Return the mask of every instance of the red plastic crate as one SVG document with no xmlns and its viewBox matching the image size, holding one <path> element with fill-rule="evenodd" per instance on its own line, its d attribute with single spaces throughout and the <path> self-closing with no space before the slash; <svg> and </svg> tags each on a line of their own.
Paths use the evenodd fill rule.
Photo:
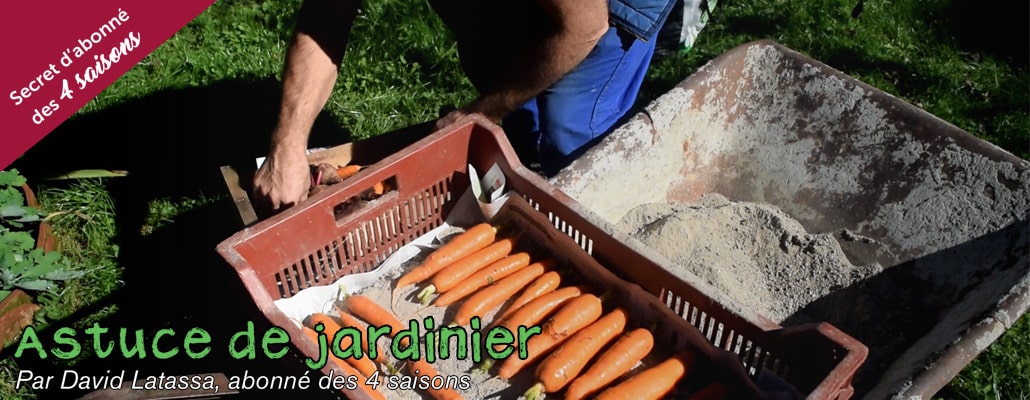
<svg viewBox="0 0 1030 400">
<path fill-rule="evenodd" d="M 295 346 L 307 357 L 317 356 L 317 349 L 272 302 L 291 296 L 308 287 L 330 284 L 343 275 L 371 271 L 399 248 L 442 224 L 458 197 L 468 188 L 468 164 L 483 172 L 496 163 L 507 178 L 506 189 L 515 191 L 594 259 L 622 279 L 637 284 L 698 330 L 659 339 L 675 344 L 701 336 L 716 347 L 736 354 L 748 373 L 755 374 L 762 370 L 775 374 L 812 399 L 848 399 L 853 394 L 851 379 L 869 352 L 864 345 L 826 322 L 789 328 L 757 326 L 661 268 L 656 261 L 635 249 L 638 243 L 614 231 L 587 210 L 520 164 L 500 127 L 473 115 L 425 138 L 293 208 L 243 230 L 219 244 L 217 250 L 236 271 L 261 311 L 272 323 L 287 330 Z M 368 202 L 359 199 L 363 189 L 386 180 L 396 189 Z M 362 393 L 343 392 L 353 398 L 364 398 Z"/>
</svg>

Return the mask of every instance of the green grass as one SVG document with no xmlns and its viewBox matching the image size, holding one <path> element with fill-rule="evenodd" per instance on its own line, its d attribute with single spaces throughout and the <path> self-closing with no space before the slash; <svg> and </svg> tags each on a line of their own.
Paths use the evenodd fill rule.
<svg viewBox="0 0 1030 400">
<path fill-rule="evenodd" d="M 341 126 L 346 126 L 360 139 L 436 118 L 440 108 L 470 100 L 475 93 L 457 63 L 457 48 L 426 2 L 368 1 L 355 22 L 337 84 L 340 89 L 334 92 L 325 108 Z M 160 90 L 206 86 L 222 80 L 233 79 L 256 80 L 270 77 L 279 80 L 286 47 L 292 33 L 293 16 L 300 0 L 265 1 L 223 0 L 210 7 L 79 112 L 86 115 L 117 104 L 141 98 Z"/>
<path fill-rule="evenodd" d="M 926 110 L 1021 157 L 1030 159 L 1030 126 L 1026 56 L 1026 13 L 997 6 L 969 6 L 966 1 L 918 0 L 867 3 L 858 19 L 851 16 L 856 0 L 790 2 L 775 0 L 740 2 L 723 0 L 688 55 L 664 50 L 655 61 L 637 104 L 645 104 L 678 83 L 707 61 L 734 47 L 756 39 L 773 39 Z M 335 122 L 360 139 L 435 118 L 442 107 L 460 104 L 473 98 L 474 91 L 461 72 L 454 43 L 424 1 L 368 0 L 354 27 L 338 85 L 325 109 Z M 75 118 L 83 118 L 122 105 L 143 101 L 161 91 L 206 87 L 228 80 L 253 81 L 278 80 L 294 12 L 301 0 L 224 0 L 208 9 L 80 111 Z M 117 179 L 42 184 L 41 201 L 48 210 L 57 213 L 51 220 L 60 234 L 62 251 L 91 274 L 68 285 L 63 296 L 49 303 L 44 316 L 53 322 L 74 316 L 73 324 L 87 324 L 116 312 L 118 305 L 103 303 L 108 296 L 122 287 L 122 266 L 117 265 L 121 244 L 128 235 L 146 236 L 172 225 L 187 211 L 225 199 L 216 195 L 188 191 L 146 200 L 146 216 L 135 226 L 119 226 L 111 186 Z M 1024 317 L 986 352 L 973 362 L 937 396 L 943 399 L 1030 399 L 1025 371 L 1030 369 L 1030 319 Z M 9 357 L 0 361 L 0 398 L 32 398 L 32 394 L 12 389 L 18 366 Z M 1016 44 L 1005 47 L 1003 38 L 1016 39 Z"/>
<path fill-rule="evenodd" d="M 47 310 L 46 317 L 53 320 L 63 320 L 78 310 L 92 306 L 92 301 L 102 299 L 120 287 L 120 269 L 116 262 L 119 248 L 114 239 L 116 234 L 114 202 L 100 179 L 75 181 L 67 187 L 61 188 L 53 187 L 40 192 L 40 201 L 49 213 L 48 221 L 59 235 L 59 250 L 83 268 L 89 271 L 87 275 L 69 285 L 61 298 L 51 309 Z M 103 308 L 82 322 L 91 323 L 96 318 L 101 318 L 113 310 Z"/>
<path fill-rule="evenodd" d="M 1023 400 L 1030 399 L 1030 382 L 1026 379 L 1030 366 L 1030 318 L 1024 316 L 1021 320 L 1005 333 L 1002 337 L 962 371 L 956 378 L 935 397 L 942 399 L 1002 399 Z"/>
<path fill-rule="evenodd" d="M 121 269 L 117 264 L 118 246 L 114 241 L 115 233 L 115 217 L 113 201 L 101 180 L 81 180 L 63 188 L 51 188 L 40 191 L 37 195 L 58 240 L 58 250 L 69 259 L 75 268 L 88 271 L 83 277 L 67 282 L 58 295 L 42 294 L 35 300 L 43 307 L 36 313 L 33 327 L 43 329 L 54 321 L 66 320 L 82 310 L 91 310 L 77 320 L 79 327 L 100 320 L 115 311 L 115 307 L 110 305 L 94 306 L 119 288 Z M 34 398 L 30 390 L 14 388 L 19 369 L 12 356 L 0 359 L 0 398 L 9 399 Z"/>
<path fill-rule="evenodd" d="M 279 74 L 287 40 L 291 32 L 293 10 L 301 1 L 221 1 L 206 10 L 148 56 L 92 101 L 79 111 L 79 115 L 93 113 L 115 105 L 143 98 L 160 90 L 208 86 L 224 79 L 255 79 Z"/>
</svg>

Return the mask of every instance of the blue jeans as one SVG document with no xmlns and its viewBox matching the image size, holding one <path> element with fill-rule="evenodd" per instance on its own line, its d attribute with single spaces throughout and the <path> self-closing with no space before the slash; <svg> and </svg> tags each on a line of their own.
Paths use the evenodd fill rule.
<svg viewBox="0 0 1030 400">
<path fill-rule="evenodd" d="M 633 106 L 654 52 L 656 37 L 649 38 L 646 43 L 626 33 L 612 26 L 581 64 L 549 88 L 506 117 L 501 124 L 513 145 L 527 164 L 534 158 L 538 160 L 545 175 L 552 176 L 571 162 L 594 143 L 612 130 L 614 126 Z"/>
</svg>

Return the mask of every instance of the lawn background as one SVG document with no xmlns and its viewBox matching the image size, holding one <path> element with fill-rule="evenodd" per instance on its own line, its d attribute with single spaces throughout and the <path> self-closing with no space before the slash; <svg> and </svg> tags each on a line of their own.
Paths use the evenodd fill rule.
<svg viewBox="0 0 1030 400">
<path fill-rule="evenodd" d="M 248 307 L 241 289 L 220 284 L 236 279 L 212 251 L 214 244 L 233 233 L 231 204 L 225 198 L 217 166 L 264 155 L 275 115 L 280 68 L 298 0 L 227 0 L 217 2 L 14 164 L 35 184 L 61 238 L 62 251 L 90 274 L 66 287 L 61 297 L 47 301 L 38 325 L 41 330 L 58 326 L 84 327 L 99 320 L 107 325 L 147 328 L 213 326 L 226 321 L 241 322 Z M 971 1 L 734 1 L 722 0 L 690 52 L 681 52 L 669 30 L 637 103 L 641 107 L 674 86 L 707 61 L 737 45 L 762 38 L 774 40 L 926 110 L 1025 159 L 1030 153 L 1027 4 L 982 5 Z M 453 41 L 424 1 L 367 0 L 354 28 L 338 84 L 315 129 L 315 141 L 334 143 L 365 138 L 433 119 L 443 107 L 461 104 L 475 96 L 471 86 L 461 73 Z M 1030 330 L 1026 317 L 937 395 L 947 399 L 1030 399 Z M 12 389 L 18 369 L 55 370 L 105 365 L 102 360 L 14 362 L 8 349 L 0 366 L 0 398 L 34 397 L 30 391 Z M 128 178 L 46 181 L 48 175 L 76 168 L 105 168 L 131 171 Z M 191 370 L 188 361 L 180 365 L 162 364 L 160 371 Z"/>
</svg>

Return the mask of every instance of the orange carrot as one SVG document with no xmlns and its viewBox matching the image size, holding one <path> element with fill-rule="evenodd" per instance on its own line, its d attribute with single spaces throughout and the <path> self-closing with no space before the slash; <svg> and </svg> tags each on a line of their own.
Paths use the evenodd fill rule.
<svg viewBox="0 0 1030 400">
<path fill-rule="evenodd" d="M 489 245 L 495 241 L 497 229 L 488 223 L 480 223 L 459 234 L 447 243 L 433 251 L 420 265 L 412 269 L 398 279 L 393 290 L 391 305 L 396 302 L 396 290 L 414 284 L 421 282 L 431 277 L 439 271 L 452 263 Z"/>
<path fill-rule="evenodd" d="M 337 168 L 337 174 L 340 179 L 345 179 L 350 177 L 358 173 L 362 168 L 360 165 L 349 165 Z"/>
<path fill-rule="evenodd" d="M 453 322 L 459 325 L 468 325 L 474 316 L 481 316 L 501 304 L 537 277 L 554 268 L 556 262 L 552 259 L 544 259 L 521 269 L 499 281 L 494 285 L 486 287 L 466 299 L 456 312 Z"/>
<path fill-rule="evenodd" d="M 644 400 L 649 399 L 658 400 L 671 393 L 679 381 L 685 377 L 692 369 L 695 362 L 695 355 L 691 352 L 683 352 L 670 357 L 658 364 L 646 369 L 624 381 L 603 391 L 596 399 L 600 400 L 623 399 L 639 399 Z"/>
<path fill-rule="evenodd" d="M 409 372 L 414 376 L 418 377 L 427 376 L 430 381 L 435 377 L 440 375 L 431 364 L 425 361 L 425 359 L 409 361 Z M 430 385 L 426 390 L 435 400 L 460 400 L 464 398 L 454 390 L 445 386 L 440 389 L 435 389 Z"/>
<path fill-rule="evenodd" d="M 602 315 L 602 302 L 600 298 L 592 294 L 587 293 L 577 297 L 563 306 L 543 325 L 541 334 L 530 337 L 524 350 L 528 356 L 524 359 L 517 357 L 508 357 L 502 364 L 497 375 L 505 379 L 509 379 L 531 363 L 544 356 L 553 348 L 561 344 L 569 337 L 597 320 Z"/>
<path fill-rule="evenodd" d="M 447 306 L 471 294 L 479 289 L 492 284 L 524 267 L 528 266 L 531 260 L 529 254 L 524 252 L 519 252 L 508 256 L 480 270 L 466 278 L 452 289 L 447 291 L 436 299 L 434 304 L 439 307 Z"/>
<path fill-rule="evenodd" d="M 467 277 L 499 260 L 505 258 L 513 249 L 516 238 L 504 238 L 497 241 L 484 248 L 458 260 L 437 272 L 431 279 L 432 283 L 423 289 L 417 296 L 423 305 L 428 304 L 428 297 L 436 292 L 447 292 Z"/>
<path fill-rule="evenodd" d="M 373 195 L 377 195 L 375 196 L 382 195 L 387 190 L 386 185 L 384 182 L 378 182 L 373 185 L 372 190 Z"/>
<path fill-rule="evenodd" d="M 366 380 L 358 370 L 334 355 L 330 352 L 327 357 L 334 363 L 334 365 L 338 368 L 347 376 L 357 376 L 359 377 L 358 381 L 360 382 L 359 388 L 365 393 L 375 400 L 386 400 L 386 396 L 372 388 L 364 384 Z M 316 343 L 318 343 L 318 333 L 314 330 L 307 327 L 302 327 L 303 331 L 310 339 Z"/>
<path fill-rule="evenodd" d="M 728 387 L 724 384 L 720 382 L 714 382 L 707 385 L 690 397 L 690 400 L 723 400 L 728 398 Z"/>
<path fill-rule="evenodd" d="M 396 288 L 400 288 L 417 283 L 429 278 L 440 270 L 454 262 L 479 250 L 493 243 L 496 237 L 496 228 L 485 222 L 474 226 L 459 234 L 447 243 L 433 251 L 422 264 L 408 272 L 398 280 Z"/>
<path fill-rule="evenodd" d="M 387 326 L 391 327 L 390 336 L 393 337 L 402 330 L 408 329 L 408 327 L 399 321 L 395 315 L 378 304 L 368 297 L 363 295 L 350 295 L 344 298 L 343 303 L 344 310 L 363 320 L 372 325 L 380 327 Z M 401 346 L 408 346 L 410 342 L 406 336 L 401 342 Z"/>
<path fill-rule="evenodd" d="M 547 293 L 552 292 L 560 286 L 561 282 L 561 278 L 560 274 L 556 272 L 552 273 L 549 272 L 539 277 L 533 282 L 525 288 L 521 294 L 495 319 L 501 320 L 507 317 L 522 307 L 538 297 Z"/>
<path fill-rule="evenodd" d="M 528 390 L 525 395 L 528 400 L 536 400 L 544 393 L 553 393 L 565 387 L 572 379 L 576 378 L 589 361 L 607 344 L 623 331 L 629 317 L 623 308 L 615 309 L 569 338 L 539 364 L 536 370 L 537 383 Z"/>
<path fill-rule="evenodd" d="M 365 334 L 367 334 L 367 326 L 351 314 L 337 308 L 337 313 L 343 327 L 352 327 L 360 330 Z M 386 353 L 378 346 L 376 346 L 376 356 L 373 360 L 381 364 L 387 363 Z M 366 356 L 370 357 L 369 345 L 368 340 L 363 340 L 361 344 L 362 350 Z"/>
<path fill-rule="evenodd" d="M 342 329 L 340 325 L 328 315 L 321 313 L 315 313 L 308 316 L 305 321 L 307 326 L 313 328 L 319 323 L 323 323 L 324 331 L 331 347 L 334 336 Z M 344 360 L 353 366 L 366 377 L 370 376 L 375 373 L 378 369 L 373 361 L 367 357 L 348 357 Z M 352 338 L 348 336 L 342 339 L 339 345 L 341 349 L 352 346 Z"/>
<path fill-rule="evenodd" d="M 588 397 L 629 371 L 650 352 L 654 344 L 653 335 L 645 328 L 637 328 L 621 337 L 609 348 L 602 353 L 587 371 L 570 383 L 563 397 L 567 400 L 580 400 Z"/>
<path fill-rule="evenodd" d="M 528 303 L 507 317 L 495 324 L 495 326 L 501 326 L 506 328 L 510 331 L 515 332 L 519 326 L 531 326 L 539 324 L 543 321 L 553 312 L 566 303 L 586 292 L 586 286 L 571 286 L 556 290 L 539 297 Z"/>
</svg>

